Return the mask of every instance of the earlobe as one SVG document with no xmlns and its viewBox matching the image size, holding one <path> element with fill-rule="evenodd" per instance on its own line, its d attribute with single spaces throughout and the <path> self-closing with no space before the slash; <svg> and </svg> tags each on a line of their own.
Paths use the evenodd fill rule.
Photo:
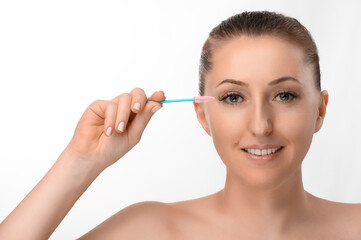
<svg viewBox="0 0 361 240">
<path fill-rule="evenodd" d="M 203 128 L 207 133 L 210 137 L 211 135 L 208 123 L 206 119 L 204 110 L 201 104 L 202 103 L 199 103 L 193 102 L 194 107 L 197 117 L 197 118 L 199 122 Z"/>
<path fill-rule="evenodd" d="M 321 92 L 319 105 L 318 108 L 318 116 L 316 122 L 315 133 L 319 131 L 321 128 L 323 124 L 324 119 L 326 114 L 326 110 L 328 103 L 329 96 L 327 91 L 325 90 Z"/>
</svg>

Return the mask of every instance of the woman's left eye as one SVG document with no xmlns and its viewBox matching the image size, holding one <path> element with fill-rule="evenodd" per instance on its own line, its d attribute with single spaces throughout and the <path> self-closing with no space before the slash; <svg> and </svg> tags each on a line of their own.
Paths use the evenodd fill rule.
<svg viewBox="0 0 361 240">
<path fill-rule="evenodd" d="M 298 97 L 296 94 L 289 92 L 282 92 L 278 94 L 277 93 L 276 98 L 279 96 L 281 100 L 281 102 L 288 102 Z M 288 99 L 292 98 L 291 99 L 291 100 Z"/>
</svg>

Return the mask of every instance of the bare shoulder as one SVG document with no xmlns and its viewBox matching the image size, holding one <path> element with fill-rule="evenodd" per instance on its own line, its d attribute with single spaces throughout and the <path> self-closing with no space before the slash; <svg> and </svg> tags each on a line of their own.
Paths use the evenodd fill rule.
<svg viewBox="0 0 361 240">
<path fill-rule="evenodd" d="M 169 232 L 171 232 L 172 224 L 169 205 L 166 203 L 154 201 L 144 201 L 127 206 L 115 214 L 110 217 L 90 231 L 78 239 L 84 240 L 95 239 L 153 239 L 168 239 Z"/>
<path fill-rule="evenodd" d="M 357 203 L 338 203 L 340 210 L 340 215 L 342 216 L 339 221 L 339 226 L 343 226 L 345 233 L 347 232 L 349 239 L 360 239 L 361 235 L 361 204 Z"/>
<path fill-rule="evenodd" d="M 343 210 L 344 214 L 343 213 L 344 225 L 345 229 L 349 228 L 350 229 L 350 233 L 351 235 L 357 237 L 354 239 L 359 239 L 361 236 L 361 204 L 357 203 L 338 203 L 340 204 L 340 208 Z"/>
<path fill-rule="evenodd" d="M 209 213 L 213 206 L 211 203 L 214 195 L 214 194 L 208 196 L 196 199 L 167 203 L 155 201 L 146 201 L 133 204 L 126 207 L 110 217 L 90 231 L 78 239 L 83 240 L 100 239 L 104 240 L 111 239 L 155 239 L 159 240 L 166 239 L 176 239 L 180 236 L 183 236 L 184 232 L 194 232 L 195 228 L 205 221 L 204 219 L 209 219 L 208 215 L 203 213 Z"/>
<path fill-rule="evenodd" d="M 339 231 L 345 237 L 348 233 L 349 239 L 358 239 L 361 235 L 361 203 L 349 203 L 337 202 L 315 197 L 316 202 L 315 207 L 316 212 L 320 218 L 325 224 L 325 228 L 332 229 L 335 231 Z"/>
</svg>

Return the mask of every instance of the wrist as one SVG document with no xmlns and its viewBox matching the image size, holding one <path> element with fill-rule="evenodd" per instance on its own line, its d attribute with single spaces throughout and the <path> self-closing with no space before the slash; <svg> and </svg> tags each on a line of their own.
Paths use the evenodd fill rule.
<svg viewBox="0 0 361 240">
<path fill-rule="evenodd" d="M 55 164 L 63 166 L 67 169 L 69 180 L 71 180 L 78 184 L 83 185 L 90 185 L 92 181 L 96 179 L 104 169 L 97 165 L 97 161 L 91 159 L 87 159 L 83 157 L 77 156 L 73 154 L 66 148 L 61 154 L 57 160 Z"/>
<path fill-rule="evenodd" d="M 9 215 L 1 224 L 1 233 L 3 237 L 7 235 L 9 239 L 19 239 L 24 236 L 27 236 L 27 239 L 48 239 L 53 232 L 75 203 L 84 192 L 101 172 L 100 169 L 94 166 L 94 162 L 74 156 L 70 151 L 64 150 L 49 170 L 41 180 L 28 194 L 23 200 Z M 18 229 L 21 229 L 20 233 Z"/>
</svg>

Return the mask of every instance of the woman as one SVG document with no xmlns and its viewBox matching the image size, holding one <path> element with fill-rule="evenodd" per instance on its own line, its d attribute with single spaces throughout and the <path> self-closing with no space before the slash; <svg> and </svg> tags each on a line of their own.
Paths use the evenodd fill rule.
<svg viewBox="0 0 361 240">
<path fill-rule="evenodd" d="M 213 140 L 216 150 L 227 168 L 225 188 L 211 195 L 196 199 L 172 203 L 144 202 L 134 204 L 123 209 L 80 238 L 85 239 L 361 239 L 361 205 L 332 202 L 314 196 L 304 190 L 302 182 L 301 164 L 310 146 L 314 134 L 320 130 L 325 116 L 328 99 L 327 90 L 321 91 L 319 61 L 316 45 L 309 33 L 297 20 L 278 13 L 264 12 L 245 12 L 228 18 L 212 30 L 202 49 L 200 68 L 199 95 L 215 96 L 215 101 L 204 103 L 194 103 L 197 118 L 204 129 Z M 155 102 L 146 103 L 147 100 L 163 101 L 165 97 L 162 91 L 156 92 L 148 98 L 142 89 L 136 88 L 129 93 L 123 93 L 110 101 L 98 100 L 89 105 L 77 125 L 73 138 L 49 171 L 38 184 L 0 225 L 0 239 L 45 239 L 49 237 L 77 200 L 102 171 L 117 161 L 138 143 L 147 124 L 152 116 L 163 104 Z"/>
</svg>

